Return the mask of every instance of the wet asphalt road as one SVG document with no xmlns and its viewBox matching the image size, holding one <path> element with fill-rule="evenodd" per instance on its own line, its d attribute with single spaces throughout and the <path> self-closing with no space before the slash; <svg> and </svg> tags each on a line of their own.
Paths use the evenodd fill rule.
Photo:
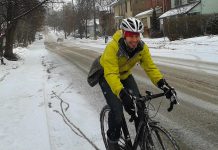
<svg viewBox="0 0 218 150">
<path fill-rule="evenodd" d="M 157 110 L 161 101 L 161 106 L 157 116 L 153 119 L 160 121 L 162 125 L 170 131 L 182 149 L 199 150 L 218 150 L 218 75 L 210 73 L 207 73 L 211 71 L 216 72 L 217 64 L 210 63 L 206 64 L 201 62 L 187 61 L 177 59 L 157 57 L 153 57 L 154 61 L 165 76 L 170 85 L 174 86 L 177 91 L 180 102 L 171 113 L 167 112 L 167 108 L 169 107 L 169 102 L 165 99 L 154 100 L 153 104 Z M 45 45 L 48 50 L 57 54 L 63 57 L 83 71 L 84 75 L 81 75 L 81 80 L 85 79 L 93 60 L 101 54 L 96 52 L 76 47 L 69 47 L 53 42 L 46 42 Z M 154 92 L 160 92 L 150 81 L 142 70 L 139 65 L 135 66 L 133 73 L 142 94 L 146 89 Z M 103 97 L 101 92 L 98 87 L 95 87 L 86 94 L 89 95 L 95 99 L 90 99 L 90 104 L 100 112 L 101 108 L 105 103 L 102 99 Z M 82 87 L 84 91 L 90 88 L 87 84 Z M 190 66 L 197 68 L 193 70 L 188 68 Z M 203 71 L 208 68 L 209 71 Z M 168 65 L 173 64 L 175 65 Z"/>
</svg>

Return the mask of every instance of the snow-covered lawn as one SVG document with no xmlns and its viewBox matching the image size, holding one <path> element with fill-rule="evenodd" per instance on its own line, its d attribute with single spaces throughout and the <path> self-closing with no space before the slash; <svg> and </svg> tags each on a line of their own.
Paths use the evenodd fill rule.
<svg viewBox="0 0 218 150">
<path fill-rule="evenodd" d="M 186 39 L 174 41 L 169 41 L 168 38 L 162 38 L 154 39 L 146 38 L 142 38 L 143 41 L 149 46 L 150 50 L 152 56 L 176 58 L 183 59 L 200 61 L 205 62 L 209 62 L 218 63 L 218 36 L 203 36 L 201 37 L 197 37 Z M 97 39 L 99 40 L 85 39 L 86 38 L 81 39 L 77 38 L 69 37 L 68 38 L 67 40 L 66 38 L 62 44 L 70 47 L 73 46 L 82 47 L 80 48 L 88 49 L 102 53 L 106 45 L 104 39 L 102 38 Z M 49 39 L 56 42 L 56 41 L 58 37 L 63 37 L 63 33 L 61 32 L 56 32 L 55 34 L 53 30 L 49 30 Z M 109 41 L 112 40 L 110 36 Z"/>
<path fill-rule="evenodd" d="M 0 150 L 67 150 L 72 149 L 76 150 L 97 149 L 93 147 L 97 147 L 100 149 L 104 149 L 100 131 L 99 114 L 88 104 L 86 99 L 75 86 L 79 84 L 80 72 L 76 67 L 54 54 L 48 53 L 44 46 L 44 41 L 36 41 L 36 42 L 27 48 L 18 48 L 14 51 L 21 56 L 21 60 L 14 62 L 10 62 L 6 61 L 7 66 L 0 65 Z"/>
</svg>

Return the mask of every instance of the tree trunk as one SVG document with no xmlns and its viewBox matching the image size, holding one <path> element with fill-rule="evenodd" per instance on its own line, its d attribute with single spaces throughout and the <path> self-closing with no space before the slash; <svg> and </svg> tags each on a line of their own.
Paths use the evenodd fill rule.
<svg viewBox="0 0 218 150">
<path fill-rule="evenodd" d="M 0 38 L 0 58 L 4 57 L 3 56 L 3 38 Z"/>
<path fill-rule="evenodd" d="M 86 40 L 88 38 L 87 33 L 88 35 L 87 26 L 87 18 L 85 21 L 85 30 Z"/>
<path fill-rule="evenodd" d="M 6 43 L 4 57 L 9 60 L 16 61 L 18 60 L 13 53 L 13 50 L 14 36 L 16 28 L 16 23 L 14 22 L 11 28 L 10 26 L 7 30 L 6 39 Z"/>
<path fill-rule="evenodd" d="M 4 57 L 9 60 L 16 61 L 18 60 L 14 54 L 13 53 L 13 48 L 14 36 L 16 28 L 17 22 L 18 21 L 12 21 L 12 20 L 14 17 L 14 7 L 15 7 L 12 1 L 9 1 L 7 12 L 7 20 L 9 20 L 9 22 L 7 22 L 6 37 L 6 43 Z"/>
</svg>

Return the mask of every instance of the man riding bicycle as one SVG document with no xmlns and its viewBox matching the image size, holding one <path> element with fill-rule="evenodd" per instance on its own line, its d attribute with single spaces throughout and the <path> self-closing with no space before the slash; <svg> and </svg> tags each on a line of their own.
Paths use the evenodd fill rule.
<svg viewBox="0 0 218 150">
<path fill-rule="evenodd" d="M 133 18 L 128 18 L 123 20 L 120 26 L 121 30 L 118 30 L 113 36 L 112 40 L 108 44 L 105 49 L 102 55 L 98 58 L 94 62 L 89 73 L 88 81 L 91 86 L 94 86 L 98 81 L 101 88 L 107 103 L 110 107 L 111 111 L 109 112 L 108 123 L 109 128 L 107 132 L 107 139 L 110 150 L 118 150 L 119 148 L 118 141 L 120 137 L 121 123 L 122 123 L 123 107 L 129 115 L 134 115 L 134 108 L 132 98 L 132 96 L 140 97 L 140 93 L 131 71 L 135 64 L 139 63 L 153 83 L 158 87 L 164 91 L 167 98 L 170 98 L 173 94 L 172 88 L 169 86 L 161 73 L 154 63 L 151 57 L 148 46 L 140 39 L 140 33 L 142 33 L 144 28 L 143 24 L 140 20 Z M 137 129 L 138 123 L 137 117 L 134 121 Z"/>
</svg>

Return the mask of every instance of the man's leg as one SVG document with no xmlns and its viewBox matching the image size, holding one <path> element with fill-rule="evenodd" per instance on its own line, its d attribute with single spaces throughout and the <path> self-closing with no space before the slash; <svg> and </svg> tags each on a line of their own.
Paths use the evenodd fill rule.
<svg viewBox="0 0 218 150">
<path fill-rule="evenodd" d="M 122 123 L 123 109 L 121 101 L 117 97 L 112 91 L 110 87 L 104 77 L 103 77 L 99 80 L 99 84 L 101 88 L 105 98 L 106 98 L 107 104 L 110 106 L 111 110 L 109 113 L 108 120 L 108 124 L 109 128 L 107 132 L 107 135 L 110 141 L 113 143 L 112 146 L 117 148 L 112 148 L 114 149 L 118 149 L 118 141 L 120 137 L 121 123 Z"/>
<path fill-rule="evenodd" d="M 132 91 L 135 96 L 140 97 L 140 93 L 138 87 L 134 78 L 132 75 L 128 75 L 130 76 L 126 79 L 121 81 L 125 89 L 130 90 Z M 136 129 L 136 131 L 139 124 L 139 119 L 138 118 L 134 120 Z M 128 113 L 131 115 L 129 112 Z"/>
</svg>

